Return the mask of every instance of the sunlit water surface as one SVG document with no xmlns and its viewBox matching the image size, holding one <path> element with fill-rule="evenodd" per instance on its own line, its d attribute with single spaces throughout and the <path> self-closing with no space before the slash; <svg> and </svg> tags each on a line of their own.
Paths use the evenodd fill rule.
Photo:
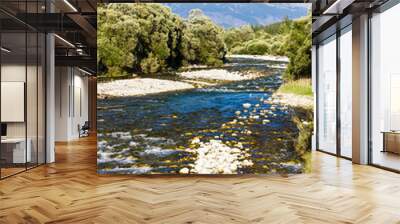
<svg viewBox="0 0 400 224">
<path fill-rule="evenodd" d="M 98 172 L 102 174 L 115 173 L 138 174 L 165 173 L 182 173 L 182 168 L 185 172 L 198 173 L 194 167 L 201 167 L 214 166 L 208 160 L 215 160 L 219 163 L 234 163 L 212 173 L 297 173 L 302 172 L 301 160 L 295 151 L 293 146 L 298 134 L 298 130 L 292 120 L 293 110 L 267 100 L 281 84 L 281 76 L 282 70 L 268 68 L 268 63 L 241 60 L 229 65 L 228 70 L 251 71 L 261 72 L 266 76 L 253 80 L 236 82 L 192 90 L 159 94 L 137 97 L 122 97 L 103 99 L 98 99 Z M 217 156 L 227 156 L 227 159 L 216 158 L 205 155 L 201 158 L 197 150 L 199 146 L 197 139 L 204 143 L 212 142 L 217 146 L 226 146 L 224 150 L 217 151 Z M 202 173 L 211 171 L 213 167 L 203 169 Z M 242 104 L 252 104 L 247 110 Z M 237 148 L 236 152 L 229 152 L 230 148 Z"/>
</svg>

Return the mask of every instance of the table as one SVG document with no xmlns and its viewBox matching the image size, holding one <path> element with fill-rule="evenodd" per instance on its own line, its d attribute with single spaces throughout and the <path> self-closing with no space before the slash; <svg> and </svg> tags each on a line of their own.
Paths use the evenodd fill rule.
<svg viewBox="0 0 400 224">
<path fill-rule="evenodd" d="M 27 139 L 23 138 L 4 138 L 6 139 L 1 139 L 1 147 L 2 152 L 1 153 L 2 159 L 6 159 L 6 163 L 11 163 L 18 164 L 22 163 L 31 162 L 31 145 L 32 143 L 30 138 Z M 25 147 L 26 143 L 25 139 L 28 143 L 25 151 Z"/>
<path fill-rule="evenodd" d="M 382 152 L 390 152 L 398 154 L 400 154 L 400 131 L 384 131 L 383 134 L 383 148 Z"/>
</svg>

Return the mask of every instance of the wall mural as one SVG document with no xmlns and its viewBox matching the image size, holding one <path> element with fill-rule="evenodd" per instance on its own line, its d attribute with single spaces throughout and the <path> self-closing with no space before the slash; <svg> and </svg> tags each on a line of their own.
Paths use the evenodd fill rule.
<svg viewBox="0 0 400 224">
<path fill-rule="evenodd" d="M 127 4 L 99 4 L 98 11 L 98 124 L 98 154 L 97 161 L 99 174 L 293 174 L 309 171 L 311 137 L 313 128 L 312 115 L 313 102 L 311 84 L 311 18 L 308 4 L 277 4 L 255 3 L 233 4 L 168 4 L 131 3 Z"/>
</svg>

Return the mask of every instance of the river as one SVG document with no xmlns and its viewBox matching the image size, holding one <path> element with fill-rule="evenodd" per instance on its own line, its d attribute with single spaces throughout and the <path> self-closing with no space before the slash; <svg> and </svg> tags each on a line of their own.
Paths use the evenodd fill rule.
<svg viewBox="0 0 400 224">
<path fill-rule="evenodd" d="M 263 76 L 257 79 L 225 83 L 213 86 L 182 91 L 131 97 L 115 97 L 103 99 L 98 99 L 98 174 L 175 174 L 179 173 L 208 174 L 261 174 L 280 173 L 286 174 L 303 172 L 303 161 L 293 148 L 299 132 L 292 119 L 296 111 L 274 101 L 271 96 L 281 86 L 283 69 L 272 68 L 277 63 L 238 59 L 228 64 L 227 69 L 237 71 L 261 72 Z"/>
</svg>

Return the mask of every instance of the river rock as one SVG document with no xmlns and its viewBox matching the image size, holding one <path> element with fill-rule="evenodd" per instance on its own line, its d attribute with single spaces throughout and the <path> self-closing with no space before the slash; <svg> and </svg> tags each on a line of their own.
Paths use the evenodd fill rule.
<svg viewBox="0 0 400 224">
<path fill-rule="evenodd" d="M 180 169 L 179 173 L 182 174 L 188 174 L 189 173 L 189 169 L 185 167 L 185 168 Z"/>
<path fill-rule="evenodd" d="M 270 120 L 266 119 L 265 118 L 262 122 L 262 124 L 265 124 L 270 123 Z"/>
<path fill-rule="evenodd" d="M 135 147 L 139 145 L 139 143 L 132 141 L 129 143 L 130 148 L 131 147 Z"/>
<path fill-rule="evenodd" d="M 191 144 L 199 144 L 200 143 L 200 139 L 197 137 L 196 137 L 192 139 Z"/>
<path fill-rule="evenodd" d="M 194 167 L 192 171 L 199 174 L 231 174 L 236 173 L 239 167 L 247 166 L 252 163 L 248 161 L 244 164 L 238 159 L 242 157 L 242 150 L 237 147 L 230 147 L 219 140 L 211 140 L 205 143 L 201 142 L 200 146 L 197 150 L 197 158 L 195 162 Z"/>
<path fill-rule="evenodd" d="M 251 107 L 251 104 L 249 103 L 244 103 L 242 106 L 247 109 Z"/>
</svg>

